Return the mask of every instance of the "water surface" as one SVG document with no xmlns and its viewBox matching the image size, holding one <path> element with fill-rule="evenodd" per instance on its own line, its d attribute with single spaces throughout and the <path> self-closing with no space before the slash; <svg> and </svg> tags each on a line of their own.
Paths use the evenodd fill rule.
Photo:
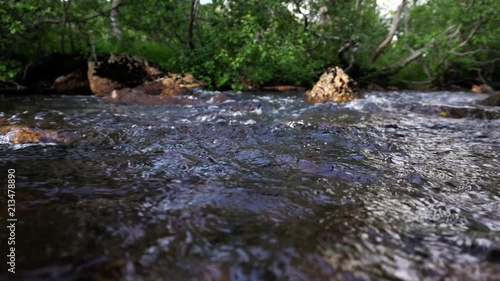
<svg viewBox="0 0 500 281">
<path fill-rule="evenodd" d="M 474 103 L 485 96 L 465 93 L 372 92 L 365 99 L 343 104 L 306 104 L 301 94 L 244 94 L 224 93 L 233 99 L 220 103 L 210 102 L 216 92 L 201 92 L 202 104 L 190 106 L 172 105 L 125 105 L 107 104 L 95 97 L 0 97 L 0 118 L 4 123 L 56 131 L 72 140 L 68 143 L 12 144 L 0 136 L 0 170 L 6 180 L 8 169 L 16 169 L 16 242 L 16 278 L 20 280 L 422 280 L 500 280 L 500 120 L 487 118 L 500 115 L 498 109 L 478 106 Z M 465 118 L 450 118 L 449 108 L 466 108 Z M 2 262 L 0 279 L 5 279 L 6 265 Z M 6 241 L 2 238 L 0 249 L 5 253 Z M 4 209 L 0 219 L 6 221 Z"/>
</svg>

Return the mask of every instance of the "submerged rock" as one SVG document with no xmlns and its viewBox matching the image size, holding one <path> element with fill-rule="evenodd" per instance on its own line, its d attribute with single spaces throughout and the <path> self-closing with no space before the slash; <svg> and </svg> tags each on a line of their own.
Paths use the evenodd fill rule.
<svg viewBox="0 0 500 281">
<path fill-rule="evenodd" d="M 48 131 L 40 129 L 25 127 L 27 126 L 20 126 L 8 125 L 6 126 L 0 127 L 0 136 L 2 136 L 10 143 L 16 144 L 35 143 L 68 143 L 72 141 L 72 139 L 66 137 L 55 131 Z"/>
<path fill-rule="evenodd" d="M 193 94 L 193 88 L 202 88 L 206 86 L 206 84 L 202 82 L 197 80 L 193 75 L 189 74 L 184 74 L 168 73 L 167 75 L 161 78 L 151 82 L 145 83 L 132 89 L 138 92 L 141 92 L 147 95 L 164 95 L 169 96 L 188 95 Z"/>
<path fill-rule="evenodd" d="M 498 91 L 491 95 L 487 98 L 479 102 L 479 104 L 489 106 L 500 106 L 500 91 Z"/>
<path fill-rule="evenodd" d="M 272 86 L 262 87 L 262 90 L 268 91 L 285 92 L 301 92 L 305 91 L 305 89 L 304 87 L 296 86 L 282 85 L 278 85 L 280 86 Z"/>
<path fill-rule="evenodd" d="M 384 88 L 379 85 L 375 83 L 370 83 L 370 84 L 366 86 L 366 89 L 370 91 L 384 91 Z"/>
<path fill-rule="evenodd" d="M 243 87 L 243 90 L 246 91 L 254 91 L 260 89 L 260 86 L 258 82 L 250 80 L 251 79 L 245 78 L 241 78 L 240 81 Z"/>
<path fill-rule="evenodd" d="M 484 119 L 489 120 L 496 119 L 500 119 L 500 111 L 477 107 L 467 106 L 436 105 L 424 105 L 416 104 L 411 106 L 407 106 L 407 109 L 411 111 L 423 114 L 436 115 L 447 118 L 458 118 L 456 119 L 465 118 Z"/>
<path fill-rule="evenodd" d="M 481 94 L 484 93 L 490 93 L 494 92 L 493 88 L 487 84 L 483 84 L 479 85 L 473 85 L 471 89 L 472 92 Z"/>
<path fill-rule="evenodd" d="M 331 67 L 321 76 L 316 84 L 311 91 L 306 92 L 306 98 L 307 102 L 313 103 L 336 102 L 347 102 L 356 99 L 362 98 L 362 94 L 357 83 L 353 80 L 339 67 Z"/>
<path fill-rule="evenodd" d="M 203 82 L 196 79 L 193 75 L 189 74 L 184 74 L 170 73 L 170 72 L 160 80 L 163 86 L 162 95 L 177 95 L 185 93 L 191 93 L 191 90 L 195 88 L 203 88 L 207 86 L 207 84 Z"/>
<path fill-rule="evenodd" d="M 125 88 L 120 90 L 113 90 L 113 92 L 105 98 L 106 101 L 112 103 L 129 104 L 148 105 L 169 104 L 192 105 L 200 102 L 196 99 L 186 96 L 181 96 L 159 95 L 150 95 L 136 89 Z"/>
<path fill-rule="evenodd" d="M 84 72 L 85 71 L 77 70 L 65 75 L 59 76 L 49 88 L 49 90 L 59 94 L 66 94 L 70 93 L 75 94 L 89 94 L 89 82 Z"/>
<path fill-rule="evenodd" d="M 500 112 L 498 111 L 486 110 L 481 108 L 469 107 L 464 107 L 444 106 L 440 106 L 439 109 L 441 112 L 441 116 L 449 118 L 471 118 L 491 120 L 500 118 Z"/>
</svg>

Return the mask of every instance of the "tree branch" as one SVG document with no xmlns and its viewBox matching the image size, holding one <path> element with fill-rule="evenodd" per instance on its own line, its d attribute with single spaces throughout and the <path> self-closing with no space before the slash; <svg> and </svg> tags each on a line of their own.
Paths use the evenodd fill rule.
<svg viewBox="0 0 500 281">
<path fill-rule="evenodd" d="M 83 22 L 102 16 L 109 13 L 114 10 L 119 8 L 120 7 L 125 5 L 124 3 L 120 1 L 121 2 L 117 5 L 108 9 L 104 10 L 88 16 L 84 17 L 80 19 L 73 20 L 72 22 L 77 22 L 75 23 Z M 32 25 L 36 28 L 40 27 L 41 25 L 48 24 L 59 24 L 63 21 L 62 19 L 52 18 L 45 18 L 43 19 L 38 20 Z"/>
<path fill-rule="evenodd" d="M 479 52 L 487 50 L 483 48 L 481 48 L 471 51 L 466 52 L 458 53 L 452 50 L 451 52 L 450 50 L 450 53 L 456 56 L 465 57 L 463 56 L 473 55 Z"/>
<path fill-rule="evenodd" d="M 408 64 L 421 57 L 425 52 L 428 49 L 434 44 L 435 40 L 436 39 L 433 39 L 423 47 L 416 51 L 413 51 L 410 56 L 404 59 L 389 66 L 382 68 L 382 71 L 385 71 L 396 72 L 401 69 L 407 66 Z"/>
<path fill-rule="evenodd" d="M 450 40 L 454 39 L 459 36 L 461 30 L 461 26 L 460 23 L 457 27 L 457 25 L 452 25 L 448 27 L 445 31 L 445 33 L 450 32 L 448 31 L 454 30 L 451 34 L 447 35 L 446 39 Z"/>
<path fill-rule="evenodd" d="M 472 29 L 469 33 L 467 37 L 459 44 L 446 53 L 442 59 L 441 59 L 437 65 L 442 65 L 451 54 L 456 53 L 456 50 L 463 47 L 471 41 L 473 37 L 478 31 L 482 24 L 483 24 L 490 18 L 486 17 L 483 17 L 477 21 Z"/>
<path fill-rule="evenodd" d="M 467 8 L 466 11 L 469 12 L 470 12 L 470 11 L 475 4 L 476 2 L 476 0 L 472 0 L 470 4 Z"/>
<path fill-rule="evenodd" d="M 483 23 L 484 24 L 489 18 L 487 17 L 483 17 L 485 18 L 481 18 L 475 25 L 465 40 L 452 50 L 453 51 L 458 48 L 460 48 L 466 45 L 472 38 L 477 32 Z"/>
<path fill-rule="evenodd" d="M 417 60 L 420 65 L 422 66 L 423 70 L 427 76 L 429 80 L 432 80 L 432 74 L 425 60 L 424 60 L 421 55 Z M 412 55 L 413 54 L 416 52 L 413 48 L 409 47 L 408 48 Z"/>
<path fill-rule="evenodd" d="M 476 61 L 473 63 L 479 66 L 482 66 L 492 64 L 499 62 L 500 62 L 500 56 L 499 58 L 495 58 L 491 60 L 485 61 Z"/>
<path fill-rule="evenodd" d="M 382 52 L 385 47 L 392 41 L 393 37 L 397 30 L 399 23 L 401 15 L 406 5 L 407 1 L 408 0 L 403 0 L 397 9 L 392 22 L 390 31 L 389 32 L 386 37 L 382 42 L 377 48 L 373 54 L 371 60 L 372 63 L 374 63 Z"/>
<path fill-rule="evenodd" d="M 341 46 L 341 47 L 337 52 L 337 54 L 341 62 L 344 61 L 345 63 L 346 59 L 342 56 L 347 51 L 349 51 L 349 60 L 347 61 L 348 65 L 344 70 L 346 71 L 344 72 L 348 72 L 354 64 L 355 56 L 359 48 L 359 39 L 356 35 L 352 35 L 350 39 L 345 43 Z"/>
</svg>

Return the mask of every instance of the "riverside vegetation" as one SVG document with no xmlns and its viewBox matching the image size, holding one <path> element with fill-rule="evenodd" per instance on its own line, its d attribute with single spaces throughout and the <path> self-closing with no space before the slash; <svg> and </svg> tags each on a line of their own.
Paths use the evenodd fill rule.
<svg viewBox="0 0 500 281">
<path fill-rule="evenodd" d="M 74 1 L 46 0 L 28 0 L 24 1 L 2 0 L 0 4 L 0 81 L 4 81 L 3 86 L 21 83 L 30 64 L 54 52 L 92 58 L 111 53 L 125 53 L 142 56 L 171 72 L 187 72 L 208 83 L 210 88 L 241 90 L 252 86 L 295 85 L 310 87 L 328 67 L 338 65 L 363 86 L 374 83 L 384 86 L 427 88 L 458 86 L 469 88 L 475 84 L 488 84 L 497 89 L 499 85 L 495 77 L 500 77 L 499 60 L 500 40 L 499 34 L 500 2 L 492 0 L 477 1 L 473 0 L 403 0 L 395 12 L 387 15 L 382 13 L 375 0 L 340 1 L 336 0 L 294 0 L 288 1 L 266 0 L 214 0 L 207 4 L 201 4 L 199 0 L 184 1 L 176 0 L 161 1 L 157 0 L 136 1 L 122 0 L 105 1 L 95 0 Z"/>
</svg>

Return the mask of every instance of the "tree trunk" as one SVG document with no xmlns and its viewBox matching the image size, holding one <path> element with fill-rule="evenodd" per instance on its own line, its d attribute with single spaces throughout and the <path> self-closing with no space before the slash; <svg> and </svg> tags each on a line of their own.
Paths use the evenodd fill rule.
<svg viewBox="0 0 500 281">
<path fill-rule="evenodd" d="M 121 1 L 122 0 L 112 0 L 112 7 L 110 13 L 110 18 L 112 31 L 113 35 L 119 39 L 121 38 L 121 32 L 118 20 L 118 6 L 120 5 Z"/>
<path fill-rule="evenodd" d="M 195 48 L 194 41 L 194 37 L 195 19 L 196 17 L 198 0 L 192 0 L 191 2 L 190 21 L 188 33 L 188 40 L 189 48 L 192 50 L 196 49 Z"/>
<path fill-rule="evenodd" d="M 71 2 L 71 0 L 67 0 L 69 1 L 62 2 L 63 12 L 63 18 L 61 21 L 61 39 L 60 43 L 61 49 L 61 53 L 64 53 L 65 45 L 65 31 L 68 18 L 68 8 Z"/>
</svg>

